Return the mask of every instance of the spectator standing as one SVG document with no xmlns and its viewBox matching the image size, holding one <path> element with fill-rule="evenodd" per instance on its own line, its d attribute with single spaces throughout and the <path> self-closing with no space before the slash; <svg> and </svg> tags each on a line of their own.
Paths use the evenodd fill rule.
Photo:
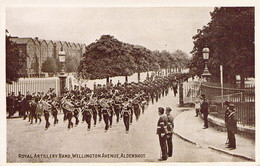
<svg viewBox="0 0 260 166">
<path fill-rule="evenodd" d="M 173 146 L 172 139 L 174 124 L 174 119 L 170 113 L 172 111 L 170 107 L 166 107 L 167 123 L 168 123 L 167 126 L 167 141 L 168 153 L 168 157 L 172 157 L 172 152 Z"/>
<path fill-rule="evenodd" d="M 160 161 L 167 160 L 168 157 L 167 152 L 167 147 L 166 143 L 167 139 L 166 133 L 167 135 L 167 118 L 164 114 L 164 108 L 160 107 L 158 109 L 158 114 L 160 117 L 157 124 L 157 133 L 159 137 L 160 147 L 161 147 L 162 157 L 158 160 Z"/>
<path fill-rule="evenodd" d="M 207 129 L 208 127 L 208 109 L 209 105 L 206 98 L 205 94 L 201 94 L 202 103 L 201 104 L 201 113 L 203 114 L 204 124 L 204 128 L 202 129 Z"/>
<path fill-rule="evenodd" d="M 227 114 L 227 118 L 226 123 L 228 138 L 228 144 L 227 148 L 230 148 L 230 150 L 236 149 L 236 142 L 235 135 L 237 132 L 237 120 L 236 120 L 234 104 L 229 104 L 229 106 L 227 110 L 228 111 Z"/>
</svg>

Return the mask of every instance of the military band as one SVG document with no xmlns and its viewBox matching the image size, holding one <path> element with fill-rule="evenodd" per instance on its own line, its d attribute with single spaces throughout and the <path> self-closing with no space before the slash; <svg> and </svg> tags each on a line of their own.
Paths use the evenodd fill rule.
<svg viewBox="0 0 260 166">
<path fill-rule="evenodd" d="M 103 122 L 105 124 L 104 131 L 108 132 L 109 128 L 112 128 L 114 116 L 116 123 L 119 123 L 120 119 L 122 119 L 125 126 L 125 132 L 129 133 L 130 126 L 133 122 L 134 117 L 136 122 L 145 111 L 150 101 L 154 102 L 159 100 L 159 98 L 168 94 L 168 90 L 172 87 L 172 83 L 176 79 L 169 76 L 161 77 L 163 76 L 155 76 L 157 77 L 147 79 L 143 82 L 135 83 L 136 82 L 122 84 L 118 83 L 114 85 L 110 83 L 106 86 L 99 85 L 93 90 L 86 87 L 80 87 L 82 88 L 75 87 L 73 90 L 67 91 L 59 97 L 51 87 L 47 93 L 39 92 L 30 94 L 28 91 L 25 96 L 19 92 L 17 97 L 12 93 L 7 95 L 7 110 L 9 118 L 17 112 L 19 117 L 23 117 L 24 120 L 28 117 L 30 124 L 37 123 L 42 121 L 41 116 L 44 116 L 45 122 L 45 129 L 47 130 L 53 122 L 53 126 L 58 125 L 59 120 L 58 115 L 63 113 L 63 121 L 68 123 L 67 128 L 68 130 L 79 125 L 80 120 L 87 123 L 87 130 L 91 130 L 91 123 L 93 123 L 95 127 L 99 121 L 99 123 Z M 50 121 L 51 116 L 53 117 L 54 121 Z M 82 117 L 82 119 L 78 118 Z"/>
</svg>

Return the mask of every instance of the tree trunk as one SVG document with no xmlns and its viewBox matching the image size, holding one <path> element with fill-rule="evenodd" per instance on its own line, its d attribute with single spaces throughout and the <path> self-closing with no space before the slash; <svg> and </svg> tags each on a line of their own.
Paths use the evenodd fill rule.
<svg viewBox="0 0 260 166">
<path fill-rule="evenodd" d="M 240 88 L 243 89 L 245 88 L 245 78 L 244 74 L 241 74 L 240 77 Z"/>
<path fill-rule="evenodd" d="M 147 70 L 147 79 L 149 79 L 149 72 Z"/>
<path fill-rule="evenodd" d="M 125 78 L 125 82 L 128 82 L 128 76 L 126 74 Z"/>
<path fill-rule="evenodd" d="M 140 73 L 139 71 L 137 75 L 138 77 L 138 84 L 140 81 Z"/>
<path fill-rule="evenodd" d="M 184 81 L 180 80 L 179 85 L 179 105 L 180 107 L 184 105 L 183 96 L 183 82 Z"/>
<path fill-rule="evenodd" d="M 107 77 L 106 80 L 106 85 L 110 84 L 109 83 L 109 77 Z"/>
</svg>

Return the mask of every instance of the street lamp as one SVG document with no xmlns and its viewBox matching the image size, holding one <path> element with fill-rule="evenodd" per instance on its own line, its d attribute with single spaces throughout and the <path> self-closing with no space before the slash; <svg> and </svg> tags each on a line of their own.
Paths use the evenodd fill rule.
<svg viewBox="0 0 260 166">
<path fill-rule="evenodd" d="M 66 60 L 66 56 L 65 51 L 64 52 L 62 47 L 61 50 L 59 53 L 59 61 L 61 64 L 61 71 L 59 76 L 60 82 L 60 95 L 62 95 L 64 93 L 66 85 L 66 81 L 67 75 L 65 73 L 64 69 L 64 65 Z"/>
<path fill-rule="evenodd" d="M 203 48 L 202 52 L 203 54 L 203 58 L 205 62 L 205 66 L 202 76 L 204 80 L 204 77 L 206 81 L 209 81 L 209 79 L 211 75 L 208 69 L 207 65 L 209 57 L 209 51 L 210 53 L 209 48 L 205 47 L 207 48 Z"/>
</svg>

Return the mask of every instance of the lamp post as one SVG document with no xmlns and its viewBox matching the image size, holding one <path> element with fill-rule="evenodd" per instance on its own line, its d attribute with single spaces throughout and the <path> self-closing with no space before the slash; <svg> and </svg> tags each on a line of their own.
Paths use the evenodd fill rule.
<svg viewBox="0 0 260 166">
<path fill-rule="evenodd" d="M 209 57 L 209 51 L 210 53 L 209 48 L 205 47 L 207 48 L 203 48 L 202 52 L 203 54 L 203 58 L 205 62 L 205 66 L 202 76 L 204 80 L 204 77 L 206 81 L 209 82 L 209 79 L 211 75 L 208 69 L 207 65 Z"/>
<path fill-rule="evenodd" d="M 66 85 L 66 81 L 67 75 L 65 73 L 64 69 L 64 65 L 66 58 L 65 50 L 64 52 L 62 47 L 61 50 L 59 53 L 59 61 L 61 64 L 61 71 L 59 76 L 60 82 L 60 95 L 62 95 L 64 93 Z"/>
</svg>

